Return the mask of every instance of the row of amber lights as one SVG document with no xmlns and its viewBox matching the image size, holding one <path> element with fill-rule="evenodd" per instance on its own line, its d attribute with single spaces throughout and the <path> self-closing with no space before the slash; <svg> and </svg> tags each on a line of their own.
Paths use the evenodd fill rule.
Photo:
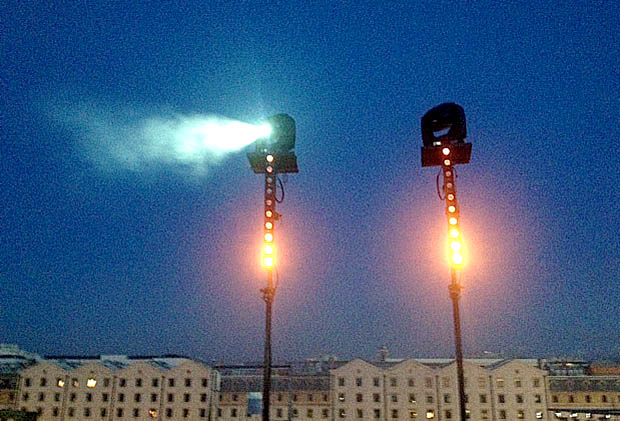
<svg viewBox="0 0 620 421">
<path fill-rule="evenodd" d="M 442 150 L 443 159 L 442 164 L 444 179 L 444 187 L 446 202 L 446 213 L 448 217 L 449 250 L 450 254 L 450 264 L 454 267 L 460 268 L 464 262 L 462 237 L 459 226 L 459 220 L 460 214 L 456 198 L 456 192 L 454 180 L 454 170 L 451 159 L 452 150 L 448 147 L 444 147 Z"/>
<path fill-rule="evenodd" d="M 263 262 L 263 266 L 268 269 L 272 269 L 275 264 L 274 228 L 274 224 L 276 216 L 275 207 L 276 177 L 274 165 L 274 155 L 268 154 L 265 158 L 266 169 L 265 184 L 265 199 L 264 214 L 265 218 L 264 227 Z"/>
</svg>

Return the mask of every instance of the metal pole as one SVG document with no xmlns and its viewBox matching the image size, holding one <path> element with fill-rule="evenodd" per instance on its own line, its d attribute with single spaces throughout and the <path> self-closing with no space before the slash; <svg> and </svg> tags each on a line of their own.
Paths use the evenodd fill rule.
<svg viewBox="0 0 620 421">
<path fill-rule="evenodd" d="M 260 291 L 263 293 L 263 298 L 266 304 L 265 344 L 264 353 L 263 391 L 262 402 L 263 402 L 262 415 L 262 421 L 269 421 L 270 411 L 270 397 L 271 375 L 272 356 L 271 355 L 271 329 L 272 307 L 275 294 L 275 290 L 272 277 L 272 270 L 268 270 L 267 282 L 268 286 Z"/>
<path fill-rule="evenodd" d="M 466 407 L 464 385 L 463 357 L 462 350 L 462 343 L 459 308 L 459 302 L 461 287 L 457 279 L 456 269 L 451 268 L 451 283 L 449 286 L 449 291 L 453 306 L 453 314 L 456 354 L 457 374 L 457 378 L 460 413 L 460 420 L 462 421 L 466 420 Z"/>
</svg>

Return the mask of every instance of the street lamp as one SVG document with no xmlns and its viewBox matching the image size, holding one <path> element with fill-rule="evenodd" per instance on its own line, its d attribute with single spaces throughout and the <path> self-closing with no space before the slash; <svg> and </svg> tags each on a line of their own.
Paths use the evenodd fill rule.
<svg viewBox="0 0 620 421">
<path fill-rule="evenodd" d="M 283 201 L 283 184 L 279 183 L 282 194 L 281 199 L 277 198 L 278 182 L 278 173 L 298 173 L 297 158 L 294 153 L 296 131 L 294 119 L 286 114 L 278 114 L 266 119 L 271 131 L 269 135 L 256 141 L 256 151 L 248 154 L 248 158 L 254 173 L 265 173 L 264 194 L 264 217 L 263 230 L 262 265 L 267 273 L 267 286 L 261 290 L 266 306 L 263 384 L 263 399 L 262 417 L 263 421 L 269 421 L 270 403 L 271 369 L 272 362 L 271 349 L 271 332 L 272 306 L 275 296 L 277 284 L 274 280 L 274 270 L 276 275 L 276 281 L 278 276 L 277 267 L 275 239 L 275 222 L 280 218 L 280 214 L 276 211 L 276 204 Z"/>
<path fill-rule="evenodd" d="M 421 120 L 423 144 L 421 150 L 422 166 L 440 166 L 443 177 L 443 198 L 446 202 L 445 212 L 448 220 L 448 236 L 451 282 L 449 286 L 449 292 L 453 307 L 453 317 L 455 340 L 460 417 L 461 421 L 466 419 L 461 328 L 459 308 L 459 300 L 462 287 L 459 278 L 460 271 L 464 263 L 462 235 L 460 229 L 460 214 L 456 190 L 455 164 L 465 164 L 470 162 L 472 145 L 465 142 L 466 134 L 466 123 L 464 110 L 460 105 L 453 103 L 443 103 L 426 112 Z"/>
</svg>

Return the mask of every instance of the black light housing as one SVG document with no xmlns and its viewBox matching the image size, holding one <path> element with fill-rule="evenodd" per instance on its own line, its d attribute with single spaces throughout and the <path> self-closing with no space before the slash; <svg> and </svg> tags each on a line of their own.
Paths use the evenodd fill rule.
<svg viewBox="0 0 620 421">
<path fill-rule="evenodd" d="M 453 164 L 462 164 L 470 162 L 472 146 L 471 143 L 466 143 L 465 139 L 467 135 L 466 120 L 464 110 L 461 106 L 455 103 L 450 102 L 448 103 L 443 103 L 431 109 L 425 113 L 421 120 L 421 125 L 423 144 L 421 150 L 422 166 L 438 166 L 443 164 L 442 148 L 448 146 L 451 150 L 451 158 Z"/>
<path fill-rule="evenodd" d="M 269 154 L 274 155 L 274 167 L 278 173 L 298 173 L 297 158 L 293 151 L 295 146 L 296 134 L 296 129 L 295 120 L 289 115 L 284 113 L 280 113 L 267 118 L 266 123 L 270 125 L 271 129 L 271 135 L 256 141 L 256 151 L 252 153 L 248 153 L 248 158 L 252 168 L 255 173 L 265 173 L 265 156 Z"/>
</svg>

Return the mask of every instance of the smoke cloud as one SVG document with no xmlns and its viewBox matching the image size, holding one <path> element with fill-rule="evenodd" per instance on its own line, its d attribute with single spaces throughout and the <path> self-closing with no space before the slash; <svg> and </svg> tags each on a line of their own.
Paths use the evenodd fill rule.
<svg viewBox="0 0 620 421">
<path fill-rule="evenodd" d="M 79 142 L 81 150 L 101 169 L 107 171 L 127 170 L 139 172 L 172 167 L 176 169 L 189 171 L 195 175 L 205 175 L 209 168 L 219 163 L 228 155 L 249 145 L 258 139 L 269 135 L 271 129 L 266 125 L 255 125 L 215 115 L 147 114 L 134 111 L 106 110 L 92 106 L 83 105 L 69 109 L 54 109 L 54 118 L 73 134 Z"/>
</svg>

